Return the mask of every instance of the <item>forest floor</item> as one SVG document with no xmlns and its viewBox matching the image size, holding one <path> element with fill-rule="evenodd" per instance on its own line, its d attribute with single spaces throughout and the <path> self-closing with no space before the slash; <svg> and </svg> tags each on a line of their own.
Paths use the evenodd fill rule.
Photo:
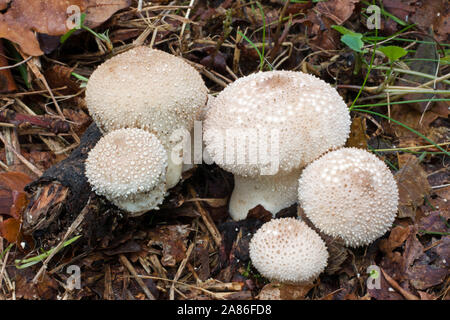
<svg viewBox="0 0 450 320">
<path fill-rule="evenodd" d="M 450 300 L 450 212 L 449 155 L 450 13 L 448 1 L 387 0 L 374 2 L 377 7 L 368 8 L 372 3 L 361 0 L 297 1 L 272 0 L 268 1 L 151 1 L 138 10 L 138 1 L 121 0 L 98 8 L 95 0 L 77 1 L 84 4 L 80 30 L 68 31 L 66 24 L 67 13 L 53 0 L 45 10 L 23 0 L 0 1 L 0 37 L 4 38 L 0 48 L 0 141 L 0 299 L 280 299 L 367 300 L 371 299 Z M 227 203 L 233 187 L 233 176 L 214 165 L 200 165 L 184 174 L 182 182 L 171 191 L 161 209 L 137 218 L 130 218 L 86 188 L 86 182 L 77 170 L 86 152 L 98 138 L 95 133 L 82 136 L 92 122 L 84 100 L 84 88 L 91 73 L 105 60 L 138 45 L 151 46 L 184 58 L 200 72 L 213 96 L 236 79 L 260 70 L 294 70 L 314 74 L 337 88 L 351 110 L 352 130 L 347 145 L 367 149 L 379 156 L 392 170 L 399 186 L 400 200 L 398 216 L 391 230 L 369 246 L 356 249 L 345 248 L 338 240 L 326 239 L 330 255 L 327 268 L 314 283 L 306 285 L 271 284 L 253 268 L 249 258 L 248 245 L 252 235 L 272 215 L 260 207 L 253 209 L 245 221 L 235 222 L 228 216 Z M 278 213 L 277 217 L 298 216 L 302 210 L 295 205 Z M 5 35 L 5 25 L 14 31 Z M 27 214 L 34 222 L 25 224 Z"/>
</svg>

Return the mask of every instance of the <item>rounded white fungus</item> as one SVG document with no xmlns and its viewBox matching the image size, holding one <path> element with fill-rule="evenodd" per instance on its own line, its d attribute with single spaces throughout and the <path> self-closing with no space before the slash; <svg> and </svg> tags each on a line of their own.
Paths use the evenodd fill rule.
<svg viewBox="0 0 450 320">
<path fill-rule="evenodd" d="M 273 219 L 262 226 L 254 235 L 250 242 L 249 250 L 252 263 L 257 270 L 265 277 L 271 280 L 282 282 L 302 283 L 311 281 L 318 277 L 320 273 L 324 270 L 327 264 L 328 254 L 326 246 L 324 242 L 316 232 L 309 227 L 303 222 L 294 218 L 284 218 L 280 219 Z"/>
<path fill-rule="evenodd" d="M 181 137 L 177 130 L 190 132 L 196 118 L 207 101 L 207 89 L 199 73 L 191 66 L 182 59 L 162 51 L 140 46 L 113 57 L 102 64 L 94 71 L 89 80 L 86 90 L 86 98 L 87 106 L 92 117 L 102 132 L 108 132 L 121 128 L 140 128 L 155 134 L 167 150 L 169 163 L 167 175 L 167 188 L 174 186 L 179 180 L 181 176 L 182 160 L 178 152 L 171 153 L 174 146 L 180 143 Z"/>
<path fill-rule="evenodd" d="M 278 204 L 270 205 L 269 197 L 262 201 L 268 205 L 267 209 L 275 214 L 280 210 L 291 205 L 297 201 L 296 192 L 284 191 L 297 189 L 298 178 L 303 167 L 327 151 L 344 145 L 350 132 L 350 117 L 348 108 L 336 90 L 325 82 L 311 75 L 300 72 L 286 71 L 272 71 L 257 73 L 237 80 L 224 89 L 211 103 L 204 124 L 204 138 L 207 151 L 213 160 L 224 169 L 243 179 L 236 178 L 235 190 L 253 190 L 258 183 L 260 188 L 251 196 L 252 200 L 247 202 L 250 191 L 244 193 L 233 193 L 230 205 L 230 214 L 235 219 L 244 219 L 254 204 L 259 202 L 258 196 L 272 193 L 273 201 Z"/>
<path fill-rule="evenodd" d="M 347 246 L 356 247 L 369 244 L 384 234 L 391 226 L 396 216 L 399 196 L 396 181 L 385 163 L 372 154 L 364 150 L 355 148 L 343 148 L 328 153 L 312 163 L 305 168 L 299 180 L 299 187 L 298 192 L 300 203 L 306 215 L 317 228 L 327 235 L 343 239 Z"/>
<path fill-rule="evenodd" d="M 157 208 L 162 203 L 166 193 L 165 178 L 167 163 L 167 155 L 163 146 L 153 134 L 137 128 L 126 128 L 112 131 L 100 139 L 94 148 L 89 152 L 85 165 L 85 172 L 92 189 L 99 195 L 104 196 L 120 208 L 135 215 Z"/>
</svg>

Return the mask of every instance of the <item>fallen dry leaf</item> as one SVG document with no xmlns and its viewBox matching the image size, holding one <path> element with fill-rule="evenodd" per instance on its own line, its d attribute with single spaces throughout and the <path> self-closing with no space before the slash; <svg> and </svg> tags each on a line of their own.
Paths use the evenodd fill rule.
<svg viewBox="0 0 450 320">
<path fill-rule="evenodd" d="M 43 54 L 36 37 L 35 32 L 55 36 L 59 36 L 64 34 L 70 30 L 67 26 L 68 19 L 70 19 L 74 12 L 67 9 L 73 5 L 78 6 L 81 12 L 87 12 L 85 24 L 92 28 L 98 26 L 118 10 L 128 7 L 132 1 L 128 0 L 49 0 L 45 1 L 33 0 L 15 0 L 10 3 L 10 7 L 5 12 L 0 14 L 0 38 L 5 38 L 13 42 L 17 43 L 26 54 L 34 56 L 38 56 Z"/>
<path fill-rule="evenodd" d="M 355 117 L 352 121 L 350 135 L 346 143 L 346 147 L 354 147 L 358 148 L 367 149 L 368 143 L 367 141 L 366 126 L 365 118 L 359 117 Z"/>
<path fill-rule="evenodd" d="M 393 253 L 391 252 L 402 245 L 410 235 L 411 229 L 408 227 L 397 226 L 391 230 L 390 234 L 388 238 L 389 239 L 383 239 L 381 240 L 379 245 L 381 250 L 387 254 L 389 255 Z"/>
<path fill-rule="evenodd" d="M 404 21 L 410 21 L 414 23 L 423 30 L 428 33 L 431 26 L 436 33 L 438 41 L 447 41 L 450 33 L 450 22 L 449 2 L 446 0 L 421 1 L 417 0 L 383 0 L 383 6 L 385 10 L 391 13 Z"/>
<path fill-rule="evenodd" d="M 150 245 L 157 245 L 163 247 L 163 255 L 161 259 L 161 265 L 166 266 L 172 267 L 183 260 L 186 256 L 187 246 L 186 248 L 187 238 L 190 233 L 189 225 L 170 225 L 168 226 L 159 226 L 149 231 L 148 236 L 151 240 Z"/>
<path fill-rule="evenodd" d="M 408 269 L 407 273 L 410 282 L 416 289 L 420 290 L 424 290 L 428 288 L 442 283 L 448 274 L 448 268 L 442 268 L 431 265 L 417 265 L 417 264 Z"/>
<path fill-rule="evenodd" d="M 418 224 L 419 231 L 420 230 L 432 232 L 439 232 L 443 233 L 448 231 L 448 226 L 447 228 L 446 222 L 444 218 L 441 214 L 440 211 L 434 211 L 427 213 L 425 217 L 421 218 Z"/>
<path fill-rule="evenodd" d="M 19 219 L 22 211 L 28 202 L 24 188 L 27 184 L 32 182 L 32 179 L 27 175 L 23 173 L 19 172 L 2 172 L 0 175 L 0 214 L 8 215 L 17 219 Z"/>
<path fill-rule="evenodd" d="M 309 291 L 314 287 L 314 283 L 300 284 L 296 285 L 292 284 L 280 283 L 270 283 L 265 285 L 259 294 L 257 299 L 262 300 L 303 300 Z"/>
<path fill-rule="evenodd" d="M 7 240 L 10 243 L 19 243 L 20 241 L 20 228 L 21 224 L 20 221 L 14 218 L 10 218 L 0 222 L 0 236 Z"/>
<path fill-rule="evenodd" d="M 359 2 L 359 0 L 331 0 L 329 1 L 318 2 L 315 8 L 318 12 L 334 21 L 336 24 L 340 25 L 349 19 L 353 12 L 355 8 L 355 4 Z"/>
<path fill-rule="evenodd" d="M 401 218 L 410 217 L 414 222 L 416 214 L 416 210 L 424 201 L 424 197 L 429 195 L 431 191 L 431 188 L 428 182 L 426 173 L 421 167 L 417 158 L 410 154 L 403 154 L 398 156 L 399 158 L 399 163 L 404 164 L 400 170 L 396 173 L 395 178 L 396 179 L 399 191 L 399 212 L 398 217 Z"/>
</svg>

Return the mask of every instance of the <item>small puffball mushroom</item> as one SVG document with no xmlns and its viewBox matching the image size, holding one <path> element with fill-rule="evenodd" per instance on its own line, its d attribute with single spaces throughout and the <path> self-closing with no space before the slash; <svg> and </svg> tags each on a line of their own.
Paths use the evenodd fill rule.
<svg viewBox="0 0 450 320">
<path fill-rule="evenodd" d="M 235 175 L 235 187 L 230 202 L 230 214 L 233 219 L 238 220 L 246 218 L 248 211 L 258 204 L 264 204 L 265 209 L 275 215 L 280 210 L 297 202 L 298 178 L 303 167 L 327 151 L 343 146 L 350 132 L 350 116 L 347 106 L 336 90 L 325 82 L 311 75 L 300 72 L 286 71 L 271 71 L 257 73 L 237 80 L 224 89 L 210 104 L 204 124 L 204 139 L 207 152 L 215 163 Z"/>
<path fill-rule="evenodd" d="M 126 128 L 112 131 L 100 139 L 94 148 L 89 152 L 85 165 L 85 172 L 89 182 L 96 193 L 103 196 L 120 208 L 136 216 L 152 209 L 158 209 L 158 205 L 162 203 L 166 194 L 165 178 L 167 163 L 167 155 L 163 146 L 153 134 L 137 128 Z"/>
<path fill-rule="evenodd" d="M 199 73 L 191 66 L 182 59 L 162 51 L 140 46 L 113 57 L 99 66 L 90 77 L 86 90 L 86 103 L 92 117 L 102 132 L 106 133 L 121 128 L 140 128 L 155 134 L 166 149 L 169 163 L 167 171 L 167 187 L 172 188 L 181 178 L 182 158 L 178 151 L 171 152 L 181 142 L 184 132 L 188 132 L 193 128 L 194 121 L 207 101 L 207 89 Z"/>
<path fill-rule="evenodd" d="M 364 150 L 355 148 L 343 148 L 328 153 L 316 160 L 305 168 L 299 180 L 299 187 L 298 192 L 300 203 L 306 215 L 315 226 L 322 232 L 333 237 L 342 238 L 347 246 L 356 247 L 369 244 L 384 234 L 391 226 L 396 216 L 399 196 L 396 181 L 385 163 L 372 154 Z"/>
<path fill-rule="evenodd" d="M 250 256 L 252 263 L 259 272 L 268 279 L 282 282 L 303 283 L 312 281 L 317 278 L 327 265 L 328 254 L 326 246 L 324 242 L 317 233 L 303 222 L 294 218 L 283 218 L 281 219 L 273 219 L 262 226 L 254 235 L 250 242 L 249 249 Z"/>
</svg>

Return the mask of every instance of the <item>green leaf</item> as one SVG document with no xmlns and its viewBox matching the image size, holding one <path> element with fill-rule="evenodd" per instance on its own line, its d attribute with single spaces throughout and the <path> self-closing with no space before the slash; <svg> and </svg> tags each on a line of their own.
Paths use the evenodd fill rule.
<svg viewBox="0 0 450 320">
<path fill-rule="evenodd" d="M 387 46 L 385 47 L 379 47 L 378 50 L 385 54 L 385 56 L 389 58 L 390 62 L 393 62 L 399 59 L 404 56 L 408 53 L 404 48 L 397 46 Z"/>
<path fill-rule="evenodd" d="M 358 34 L 346 34 L 342 36 L 341 37 L 341 41 L 347 45 L 349 47 L 355 51 L 360 52 L 362 52 L 362 50 L 361 50 L 364 45 L 364 42 L 360 39 L 362 38 L 362 34 L 356 33 Z"/>
<path fill-rule="evenodd" d="M 362 40 L 363 35 L 361 33 L 357 33 L 350 30 L 342 26 L 338 25 L 332 25 L 332 28 L 342 34 L 341 39 L 341 41 L 353 50 L 358 52 L 362 52 L 362 47 L 364 46 L 364 42 Z"/>
</svg>

